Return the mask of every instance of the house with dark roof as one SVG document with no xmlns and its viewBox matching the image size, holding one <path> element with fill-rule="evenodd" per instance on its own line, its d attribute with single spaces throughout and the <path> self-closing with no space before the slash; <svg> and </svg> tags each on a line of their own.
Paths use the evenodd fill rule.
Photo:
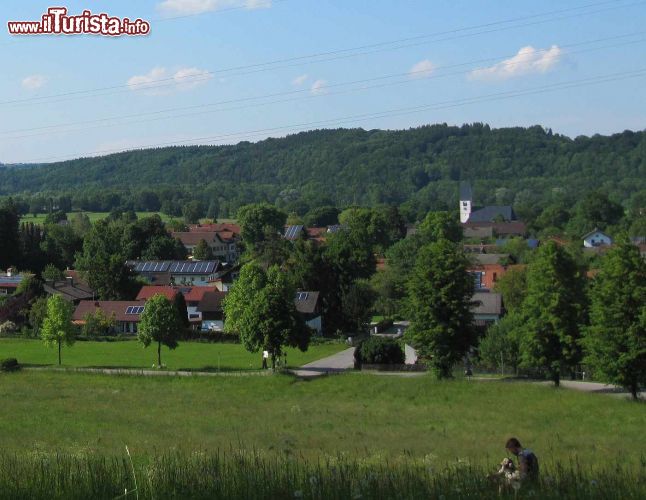
<svg viewBox="0 0 646 500">
<path fill-rule="evenodd" d="M 141 301 L 100 301 L 84 300 L 79 302 L 73 314 L 72 320 L 75 325 L 84 325 L 88 314 L 93 314 L 100 310 L 109 317 L 114 318 L 115 322 L 114 332 L 136 335 L 141 314 L 145 308 L 145 302 Z"/>
<path fill-rule="evenodd" d="M 474 325 L 477 327 L 487 327 L 494 323 L 498 322 L 503 313 L 502 296 L 500 293 L 482 291 L 473 293 L 471 311 L 473 315 Z"/>
<path fill-rule="evenodd" d="M 85 283 L 83 282 L 76 281 L 74 275 L 68 276 L 63 280 L 52 281 L 46 280 L 43 286 L 44 291 L 49 295 L 59 295 L 67 301 L 77 305 L 83 300 L 93 300 L 95 297 L 95 291 Z"/>
<path fill-rule="evenodd" d="M 295 293 L 294 302 L 297 311 L 305 321 L 309 327 L 316 331 L 317 334 L 322 334 L 322 327 L 321 310 L 319 298 L 320 294 L 318 291 L 300 291 Z"/>
<path fill-rule="evenodd" d="M 197 311 L 200 313 L 202 318 L 201 329 L 207 331 L 223 331 L 224 327 L 224 322 L 223 301 L 227 294 L 228 293 L 217 290 L 213 290 L 204 293 L 197 307 Z"/>
</svg>

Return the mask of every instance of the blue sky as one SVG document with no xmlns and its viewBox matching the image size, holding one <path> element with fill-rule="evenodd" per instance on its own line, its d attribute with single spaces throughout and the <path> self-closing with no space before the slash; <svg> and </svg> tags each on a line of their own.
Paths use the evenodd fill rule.
<svg viewBox="0 0 646 500">
<path fill-rule="evenodd" d="M 6 21 L 37 20 L 53 4 L 39 0 L 3 0 L 0 12 L 4 28 L 0 36 L 0 163 L 49 161 L 167 143 L 232 143 L 323 127 L 405 128 L 428 123 L 486 122 L 496 127 L 542 125 L 569 136 L 646 129 L 646 73 L 633 74 L 646 68 L 646 2 L 626 0 L 609 1 L 441 0 L 136 0 L 53 2 L 76 14 L 85 9 L 133 19 L 139 17 L 151 22 L 151 33 L 145 37 L 51 36 L 18 37 L 7 34 Z M 603 75 L 617 75 L 613 81 L 586 85 L 582 83 Z M 538 92 L 506 99 L 493 98 L 533 90 Z M 549 86 L 566 86 L 576 81 L 571 87 L 547 92 Z M 308 57 L 333 51 L 330 56 Z"/>
</svg>

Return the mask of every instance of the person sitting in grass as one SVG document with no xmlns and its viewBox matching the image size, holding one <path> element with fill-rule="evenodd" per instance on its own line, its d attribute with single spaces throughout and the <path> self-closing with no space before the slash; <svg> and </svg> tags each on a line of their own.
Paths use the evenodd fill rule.
<svg viewBox="0 0 646 500">
<path fill-rule="evenodd" d="M 538 460 L 535 454 L 529 449 L 523 448 L 521 444 L 517 438 L 513 437 L 507 440 L 506 447 L 507 451 L 518 457 L 518 465 L 514 473 L 517 478 L 521 480 L 529 479 L 534 480 L 538 478 L 539 468 Z"/>
</svg>

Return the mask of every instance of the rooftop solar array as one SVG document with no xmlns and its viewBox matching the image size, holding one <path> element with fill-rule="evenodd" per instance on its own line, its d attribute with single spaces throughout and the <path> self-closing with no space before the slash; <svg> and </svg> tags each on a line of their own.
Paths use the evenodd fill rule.
<svg viewBox="0 0 646 500">
<path fill-rule="evenodd" d="M 209 274 L 214 272 L 217 262 L 218 261 L 200 261 L 196 262 L 186 261 L 179 261 L 175 262 L 172 262 L 170 266 L 170 272 L 178 274 Z"/>
<path fill-rule="evenodd" d="M 145 272 L 149 273 L 156 272 L 162 273 L 163 272 L 167 272 L 169 267 L 171 263 L 170 261 L 137 261 L 134 265 L 133 270 L 136 272 Z"/>
<path fill-rule="evenodd" d="M 125 314 L 134 315 L 140 315 L 144 310 L 144 306 L 128 306 Z"/>
<path fill-rule="evenodd" d="M 288 226 L 285 232 L 285 238 L 289 240 L 293 240 L 298 238 L 299 234 L 303 231 L 303 225 L 291 225 L 293 226 Z"/>
<path fill-rule="evenodd" d="M 191 274 L 210 274 L 214 272 L 220 261 L 200 261 L 196 262 L 190 261 L 129 261 L 128 265 L 132 267 L 133 271 L 139 273 L 162 273 Z"/>
</svg>

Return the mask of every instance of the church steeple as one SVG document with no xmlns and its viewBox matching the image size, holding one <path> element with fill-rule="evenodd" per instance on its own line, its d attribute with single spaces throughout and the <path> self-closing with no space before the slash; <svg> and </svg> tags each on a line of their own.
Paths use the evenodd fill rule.
<svg viewBox="0 0 646 500">
<path fill-rule="evenodd" d="M 460 208 L 460 219 L 461 223 L 466 223 L 471 215 L 472 207 L 472 191 L 470 183 L 464 181 L 460 183 L 459 195 L 460 201 L 459 200 Z"/>
</svg>

